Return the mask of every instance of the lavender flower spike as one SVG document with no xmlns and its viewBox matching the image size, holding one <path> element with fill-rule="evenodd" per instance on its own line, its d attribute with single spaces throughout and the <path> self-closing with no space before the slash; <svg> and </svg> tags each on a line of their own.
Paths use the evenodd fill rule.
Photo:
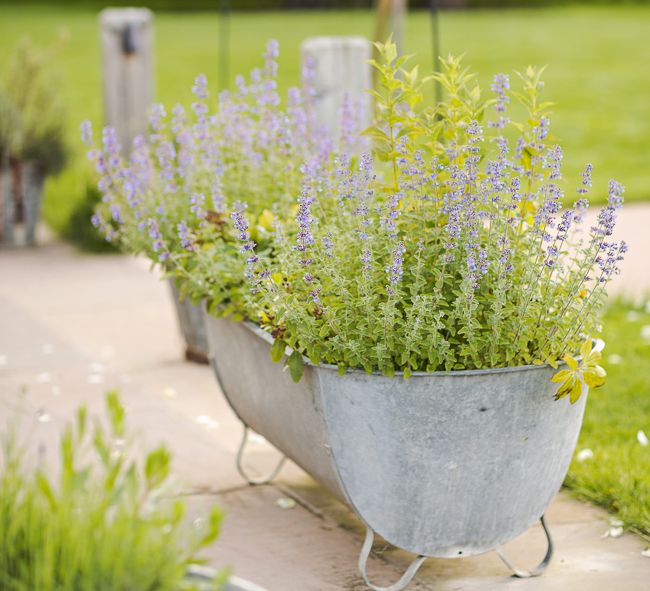
<svg viewBox="0 0 650 591">
<path fill-rule="evenodd" d="M 239 233 L 239 240 L 245 243 L 240 250 L 243 253 L 249 252 L 246 262 L 246 266 L 245 275 L 251 286 L 251 291 L 254 293 L 259 292 L 260 278 L 256 276 L 255 265 L 259 261 L 259 257 L 255 254 L 254 250 L 256 245 L 254 241 L 250 240 L 249 224 L 243 213 L 247 205 L 240 202 L 235 203 L 235 210 L 230 214 L 235 228 Z"/>
<path fill-rule="evenodd" d="M 310 207 L 314 200 L 314 198 L 310 196 L 305 189 L 298 200 L 299 204 L 299 209 L 296 218 L 299 226 L 299 230 L 297 238 L 297 244 L 294 249 L 301 252 L 305 252 L 310 245 L 314 243 L 314 238 L 312 234 L 311 228 L 313 221 L 311 214 Z M 303 264 L 308 264 L 306 259 Z"/>
<path fill-rule="evenodd" d="M 582 175 L 582 180 L 581 187 L 577 189 L 577 192 L 582 195 L 586 194 L 592 185 L 592 172 L 593 168 L 592 164 L 588 163 L 585 167 L 585 169 Z"/>
<path fill-rule="evenodd" d="M 403 257 L 406 250 L 404 243 L 400 241 L 395 246 L 392 252 L 392 261 L 390 265 L 385 268 L 388 275 L 390 285 L 386 287 L 389 295 L 393 295 L 395 286 L 401 281 L 403 274 Z"/>
<path fill-rule="evenodd" d="M 267 42 L 266 51 L 264 55 L 265 59 L 277 59 L 279 56 L 279 41 L 272 39 Z"/>
<path fill-rule="evenodd" d="M 490 89 L 497 95 L 494 110 L 501 113 L 506 111 L 506 106 L 509 102 L 509 97 L 507 93 L 510 88 L 509 76 L 505 74 L 501 73 L 495 75 Z"/>
<path fill-rule="evenodd" d="M 189 236 L 189 229 L 187 224 L 184 220 L 177 224 L 178 235 L 181 241 L 181 246 L 186 249 L 191 250 L 192 248 L 192 242 Z"/>
<path fill-rule="evenodd" d="M 503 129 L 510 120 L 502 114 L 505 112 L 510 101 L 510 98 L 507 93 L 510 89 L 510 84 L 509 77 L 505 74 L 496 74 L 491 89 L 496 95 L 496 99 L 494 108 L 496 112 L 500 114 L 498 121 L 488 123 L 488 126 L 499 129 Z"/>
<path fill-rule="evenodd" d="M 93 143 L 92 126 L 91 122 L 88 120 L 86 120 L 81 123 L 80 129 L 81 127 L 81 136 L 82 142 L 88 146 L 92 146 Z"/>
<path fill-rule="evenodd" d="M 244 210 L 246 209 L 246 205 L 240 202 L 234 203 L 234 210 L 231 214 L 231 218 L 233 219 L 233 224 L 235 228 L 239 233 L 239 240 L 244 241 L 248 241 L 250 237 L 250 234 L 248 230 L 249 226 L 248 222 L 243 214 Z"/>
<path fill-rule="evenodd" d="M 193 94 L 200 100 L 205 100 L 208 98 L 207 83 L 207 77 L 203 74 L 199 74 L 195 79 L 192 89 Z"/>
</svg>

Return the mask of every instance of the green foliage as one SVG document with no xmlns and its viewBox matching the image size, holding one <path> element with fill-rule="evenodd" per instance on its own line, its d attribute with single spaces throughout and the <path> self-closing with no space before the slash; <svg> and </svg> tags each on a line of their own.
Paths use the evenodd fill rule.
<svg viewBox="0 0 650 591">
<path fill-rule="evenodd" d="M 484 96 L 474 74 L 453 55 L 441 61 L 441 71 L 431 76 L 445 89 L 445 100 L 427 106 L 417 67 L 406 69 L 408 57 L 398 57 L 394 43 L 378 44 L 376 120 L 364 133 L 373 140 L 373 157 L 354 154 L 355 134 L 345 131 L 338 146 L 314 125 L 310 89 L 290 91 L 287 107 L 282 107 L 275 83 L 277 47 L 270 42 L 263 69 L 252 73 L 250 83 L 239 79 L 237 92 L 221 94 L 212 112 L 204 76 L 197 77 L 191 116 L 177 105 L 169 121 L 161 105 L 153 108 L 150 136 L 135 143 L 130 161 L 123 160 L 112 130 L 104 130 L 102 151 L 92 150 L 102 176 L 99 182 L 103 196 L 95 221 L 109 238 L 131 252 L 144 252 L 178 278 L 184 295 L 208 298 L 210 312 L 258 321 L 281 343 L 271 349 L 274 359 L 281 359 L 285 345 L 294 350 L 285 361 L 295 381 L 303 374 L 303 359 L 392 376 L 400 370 L 406 378 L 414 371 L 455 370 L 556 362 L 574 351 L 595 330 L 606 287 L 627 247 L 609 241 L 624 188 L 610 181 L 608 203 L 588 237 L 577 232 L 588 204 L 585 197 L 591 185 L 591 165 L 583 173 L 574 207 L 562 213 L 561 150 L 549 133 L 548 102 L 541 99 L 543 69 L 527 67 L 513 89 L 506 74 L 495 75 L 492 99 Z M 586 367 L 568 376 L 558 392 L 575 401 L 583 380 L 598 370 Z"/>
<path fill-rule="evenodd" d="M 299 382 L 302 377 L 304 370 L 304 361 L 302 356 L 299 352 L 294 350 L 288 358 L 287 363 L 291 376 L 294 382 Z"/>
<path fill-rule="evenodd" d="M 417 68 L 406 69 L 407 58 L 398 58 L 393 43 L 379 44 L 377 120 L 367 131 L 379 163 L 366 156 L 308 164 L 295 220 L 278 219 L 268 247 L 256 253 L 248 301 L 248 313 L 291 348 L 297 369 L 300 353 L 316 364 L 321 362 L 393 376 L 397 372 L 474 369 L 547 363 L 554 366 L 563 356 L 572 368 L 561 376 L 558 398 L 568 394 L 574 403 L 583 385 L 600 386 L 605 374 L 597 364 L 599 353 L 585 350 L 580 368 L 569 355 L 598 330 L 598 313 L 605 296 L 605 289 L 627 247 L 610 239 L 624 188 L 610 181 L 610 201 L 587 236 L 580 228 L 588 204 L 585 197 L 591 185 L 591 169 L 588 165 L 578 185 L 575 206 L 561 213 L 560 165 L 563 154 L 549 133 L 548 102 L 541 99 L 543 69 L 530 67 L 518 75 L 518 88 L 512 88 L 506 75 L 495 76 L 493 98 L 484 98 L 473 74 L 455 57 L 444 58 L 437 80 L 447 92 L 441 104 L 419 107 L 423 103 Z M 487 117 L 493 107 L 498 117 Z"/>
<path fill-rule="evenodd" d="M 64 238 L 77 245 L 86 252 L 99 253 L 114 253 L 118 251 L 117 247 L 106 239 L 91 223 L 91 218 L 96 208 L 101 201 L 101 194 L 95 186 L 85 181 L 85 190 L 82 198 L 76 202 L 70 216 L 66 220 L 61 233 Z"/>
<path fill-rule="evenodd" d="M 201 563 L 197 553 L 213 542 L 219 533 L 223 513 L 215 507 L 201 525 L 191 528 L 185 524 L 186 504 L 181 500 L 168 498 L 171 491 L 168 485 L 171 457 L 165 446 L 149 451 L 142 464 L 134 459 L 128 445 L 124 410 L 115 391 L 106 396 L 107 424 L 97 419 L 91 425 L 85 407 L 78 409 L 75 423 L 68 426 L 61 438 L 58 477 L 41 468 L 32 469 L 13 432 L 4 435 L 2 471 L 0 475 L 0 587 L 5 591 L 202 591 L 221 589 L 227 573 L 223 572 L 207 587 L 200 587 L 185 580 L 187 567 Z"/>
<path fill-rule="evenodd" d="M 65 164 L 67 156 L 67 149 L 65 143 L 65 121 L 59 82 L 53 72 L 50 53 L 35 46 L 27 39 L 23 39 L 15 48 L 6 71 L 0 74 L 0 157 L 34 162 L 43 175 L 53 174 L 61 170 Z"/>
</svg>

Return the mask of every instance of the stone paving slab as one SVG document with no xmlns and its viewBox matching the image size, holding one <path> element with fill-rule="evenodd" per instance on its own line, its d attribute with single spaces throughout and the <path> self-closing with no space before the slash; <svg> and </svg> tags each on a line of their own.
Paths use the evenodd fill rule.
<svg viewBox="0 0 650 591">
<path fill-rule="evenodd" d="M 166 441 L 175 453 L 174 474 L 188 496 L 194 516 L 216 501 L 229 512 L 222 536 L 208 556 L 215 566 L 232 565 L 236 573 L 266 586 L 269 591 L 354 591 L 364 589 L 355 567 L 363 536 L 363 526 L 353 514 L 292 463 L 287 464 L 274 484 L 262 487 L 245 487 L 233 461 L 243 430 L 221 394 L 209 368 L 182 361 L 183 348 L 167 288 L 143 261 L 116 256 L 83 256 L 64 244 L 53 243 L 34 249 L 0 251 L 0 424 L 20 418 L 25 431 L 52 457 L 59 432 L 80 402 L 100 411 L 106 389 L 118 386 L 138 440 L 149 445 Z M 575 501 L 562 492 L 551 506 L 549 520 L 557 544 L 556 557 L 545 576 L 532 580 L 513 580 L 494 553 L 460 560 L 429 560 L 410 589 L 509 591 L 601 590 L 642 591 L 650 590 L 650 559 L 640 556 L 645 542 L 629 533 L 618 539 L 602 538 L 609 525 L 605 511 Z M 412 557 L 378 541 L 369 565 L 369 573 L 381 585 L 395 581 Z M 527 569 L 542 558 L 544 541 L 541 530 L 536 526 L 505 548 L 513 560 Z M 264 474 L 277 460 L 279 454 L 258 437 L 250 445 L 245 464 L 251 473 Z M 636 278 L 636 293 L 647 293 L 650 278 L 642 272 Z M 292 509 L 279 508 L 277 500 L 288 496 L 298 501 Z"/>
</svg>

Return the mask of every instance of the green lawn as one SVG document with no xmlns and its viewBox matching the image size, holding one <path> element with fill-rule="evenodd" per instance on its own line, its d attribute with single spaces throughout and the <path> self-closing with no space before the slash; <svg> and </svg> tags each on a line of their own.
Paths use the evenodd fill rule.
<svg viewBox="0 0 650 591">
<path fill-rule="evenodd" d="M 597 198 L 603 199 L 607 180 L 613 176 L 626 184 L 630 201 L 650 198 L 650 77 L 646 71 L 650 56 L 650 7 L 626 6 L 613 8 L 583 7 L 443 13 L 441 18 L 442 52 L 463 53 L 487 84 L 492 73 L 524 68 L 527 64 L 548 64 L 546 79 L 549 98 L 557 102 L 554 126 L 565 147 L 567 176 L 575 175 L 586 161 L 594 163 Z M 63 87 L 69 106 L 70 142 L 81 152 L 77 137 L 78 124 L 85 117 L 101 124 L 101 75 L 95 11 L 79 8 L 0 6 L 0 11 L 0 67 L 17 39 L 27 34 L 40 43 L 49 43 L 61 32 L 68 38 L 59 55 Z M 288 13 L 236 14 L 231 19 L 230 73 L 246 72 L 257 64 L 267 38 L 277 37 L 282 43 L 281 86 L 296 84 L 299 70 L 299 44 L 306 36 L 321 34 L 372 34 L 374 24 L 371 12 L 292 12 Z M 168 104 L 189 99 L 192 80 L 196 73 L 204 72 L 217 84 L 219 19 L 215 13 L 163 13 L 156 16 L 156 68 L 158 99 Z M 48 183 L 44 215 L 55 228 L 60 228 L 85 190 L 87 174 L 84 160 L 77 156 L 68 170 Z M 414 13 L 409 17 L 407 33 L 408 48 L 427 69 L 431 66 L 430 23 L 427 13 Z"/>
<path fill-rule="evenodd" d="M 603 363 L 608 373 L 607 383 L 603 388 L 590 392 L 584 424 L 576 452 L 591 450 L 594 456 L 580 461 L 576 453 L 566 484 L 577 496 L 608 508 L 630 528 L 650 539 L 650 445 L 642 445 L 636 437 L 639 430 L 650 438 L 650 299 L 647 305 L 635 306 L 618 302 L 612 304 L 604 320 L 604 338 L 607 342 Z"/>
</svg>

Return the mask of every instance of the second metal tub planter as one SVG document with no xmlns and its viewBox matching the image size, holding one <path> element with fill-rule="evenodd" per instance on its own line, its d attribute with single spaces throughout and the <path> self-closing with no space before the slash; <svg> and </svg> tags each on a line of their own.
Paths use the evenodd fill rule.
<svg viewBox="0 0 650 591">
<path fill-rule="evenodd" d="M 179 290 L 174 280 L 170 279 L 169 284 L 176 311 L 179 324 L 185 344 L 185 358 L 189 361 L 202 364 L 208 364 L 208 346 L 206 333 L 204 313 L 201 305 L 196 305 L 191 302 L 189 298 L 182 298 Z"/>
<path fill-rule="evenodd" d="M 367 579 L 366 566 L 375 531 L 391 544 L 418 555 L 400 580 L 385 590 L 398 591 L 406 586 L 426 557 L 458 558 L 492 551 L 524 532 L 540 518 L 548 539 L 548 551 L 541 564 L 531 572 L 518 571 L 499 553 L 516 576 L 536 576 L 543 571 L 552 556 L 552 544 L 543 516 L 566 475 L 581 426 L 586 396 L 573 405 L 553 399 L 556 386 L 550 380 L 555 370 L 546 366 L 413 374 L 408 380 L 350 371 L 341 377 L 334 366 L 307 366 L 299 384 L 268 356 L 272 338 L 253 324 L 206 317 L 211 362 L 226 398 L 246 428 L 238 460 L 241 470 L 241 457 L 249 428 L 255 430 L 349 506 L 368 527 L 359 562 L 361 574 L 370 588 L 377 590 Z"/>
</svg>

